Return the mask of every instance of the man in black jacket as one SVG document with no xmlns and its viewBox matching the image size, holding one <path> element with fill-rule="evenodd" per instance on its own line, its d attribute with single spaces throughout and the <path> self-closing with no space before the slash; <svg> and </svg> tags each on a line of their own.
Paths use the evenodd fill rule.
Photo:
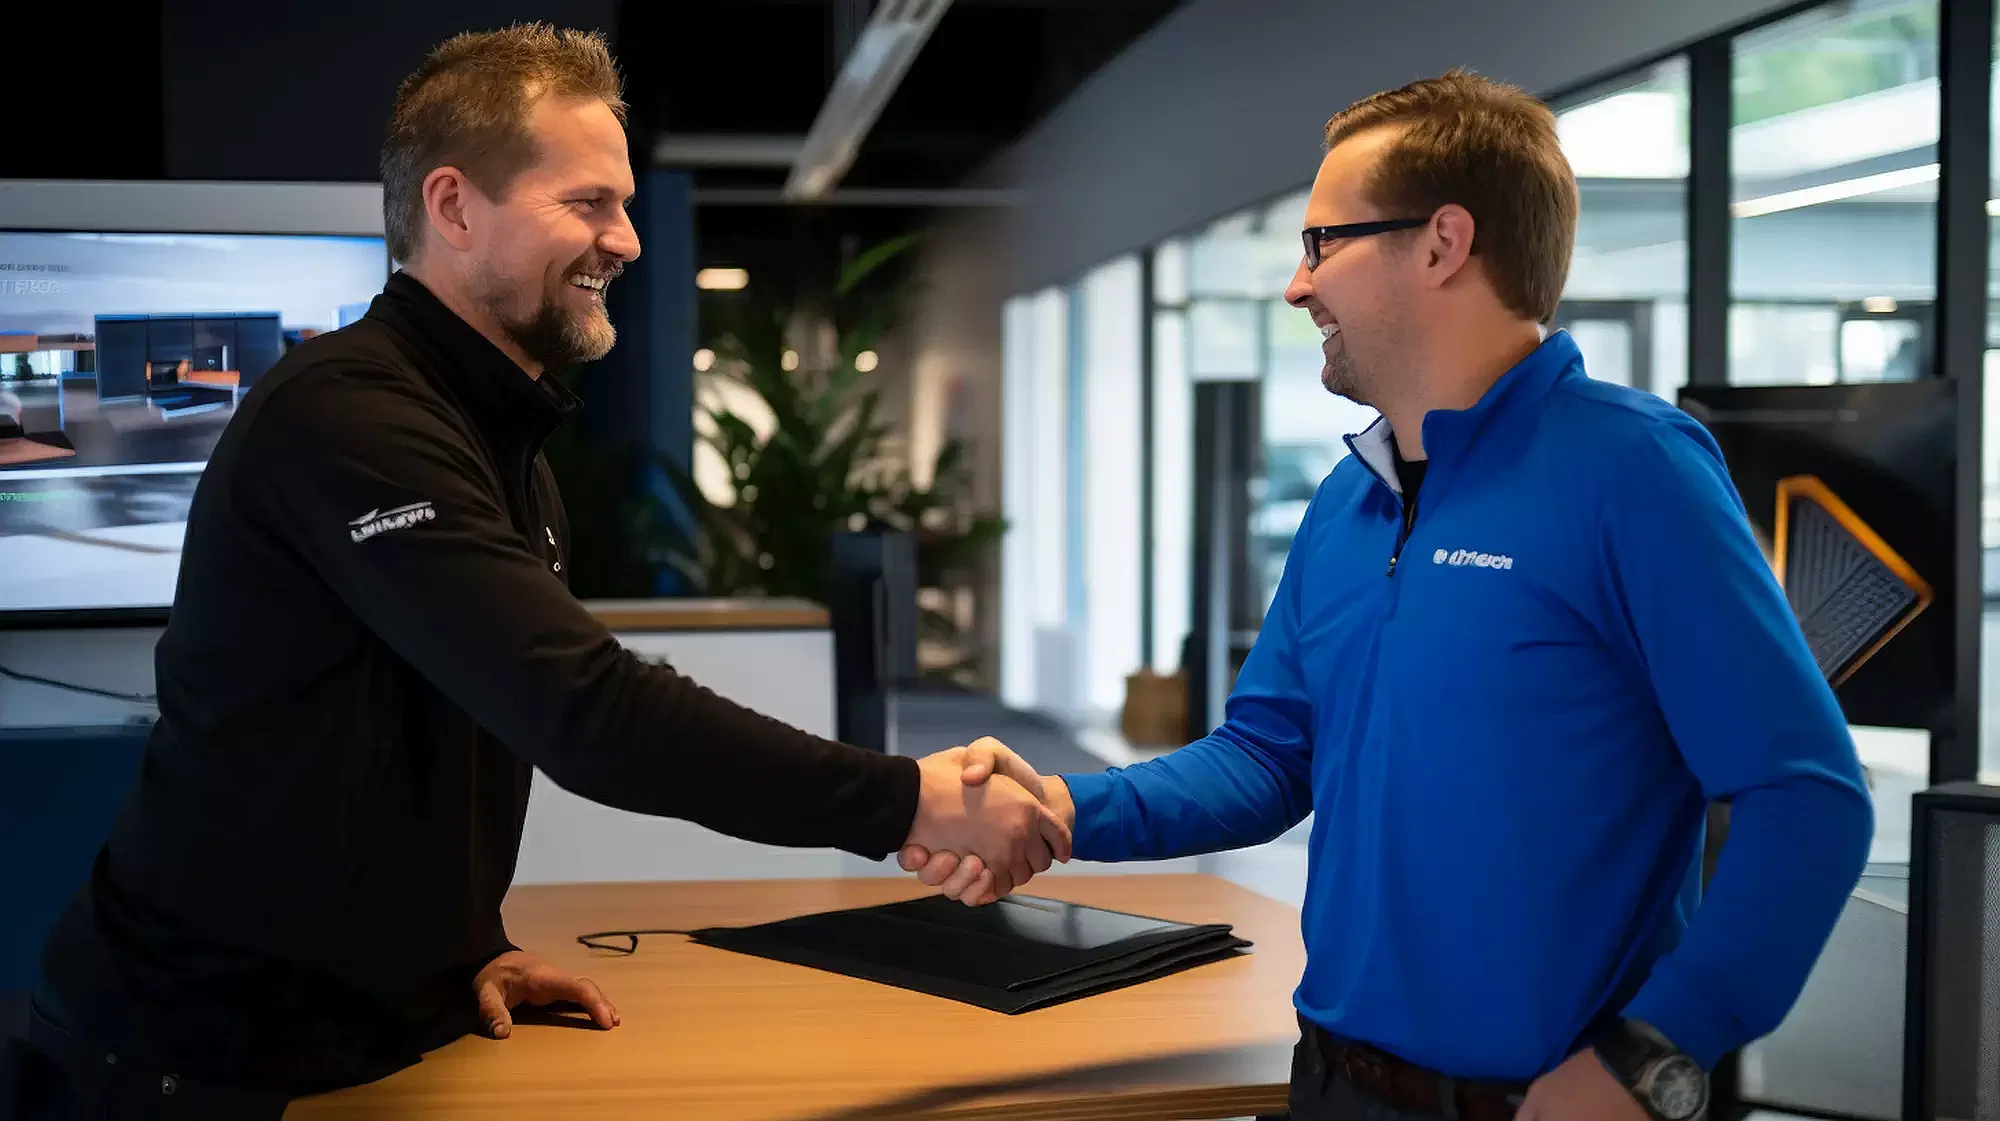
<svg viewBox="0 0 2000 1121">
<path fill-rule="evenodd" d="M 456 38 L 438 49 L 400 89 L 382 155 L 389 251 L 405 265 L 358 324 L 299 345 L 256 386 L 216 447 L 191 509 L 175 609 L 157 652 L 158 721 L 134 796 L 46 947 L 20 1096 L 46 1115 L 274 1117 L 288 1096 L 373 1079 L 472 1029 L 505 1037 L 515 1005 L 574 1000 L 606 1029 L 619 1017 L 599 990 L 512 947 L 501 921 L 536 766 L 563 787 L 613 807 L 686 819 L 750 841 L 888 855 L 907 841 L 982 855 L 1005 886 L 1067 858 L 1068 830 L 1019 785 L 966 786 L 957 749 L 917 762 L 827 742 L 739 707 L 626 651 L 566 590 L 566 521 L 540 445 L 578 402 L 547 372 L 602 356 L 614 342 L 602 293 L 640 249 L 624 208 L 633 191 L 617 76 L 601 37 L 530 26 Z"/>
</svg>

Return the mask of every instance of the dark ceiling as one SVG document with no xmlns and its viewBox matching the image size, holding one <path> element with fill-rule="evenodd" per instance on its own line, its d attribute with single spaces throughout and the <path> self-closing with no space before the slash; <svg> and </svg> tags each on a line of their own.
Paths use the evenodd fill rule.
<svg viewBox="0 0 2000 1121">
<path fill-rule="evenodd" d="M 870 133 L 845 186 L 949 187 L 1022 133 L 1094 71 L 1178 4 L 1178 0 L 954 0 Z M 714 0 L 704 3 L 626 5 L 618 40 L 637 116 L 658 133 L 805 135 L 837 69 L 834 4 L 826 0 Z M 783 172 L 704 172 L 702 182 L 779 184 Z"/>
<path fill-rule="evenodd" d="M 952 188 L 1022 135 L 1095 71 L 1179 4 L 1180 0 L 954 0 L 872 128 L 842 188 Z M 715 0 L 704 3 L 626 5 L 618 41 L 634 111 L 635 134 L 690 136 L 709 134 L 804 136 L 842 61 L 836 46 L 836 0 Z M 840 259 L 871 243 L 930 223 L 937 215 L 931 206 L 701 206 L 698 224 L 698 258 L 703 265 L 734 265 L 779 283 L 812 285 L 830 275 Z M 702 167 L 692 173 L 699 188 L 782 186 L 786 169 Z"/>
<path fill-rule="evenodd" d="M 0 150 L 0 177 L 363 180 L 375 178 L 375 151 L 397 80 L 433 45 L 455 31 L 538 17 L 573 21 L 610 30 L 629 84 L 634 162 L 648 162 L 657 135 L 748 134 L 801 137 L 808 131 L 842 59 L 836 23 L 850 28 L 867 15 L 867 0 L 421 0 L 345 0 L 340 4 L 272 4 L 265 0 L 128 0 L 116 3 L 28 4 L 23 41 L 92 42 L 91 97 L 59 84 L 16 96 L 27 130 Z M 949 189 L 1020 136 L 1097 69 L 1179 4 L 1179 0 L 954 0 L 869 134 L 843 187 Z M 698 263 L 743 265 L 769 278 L 805 281 L 855 247 L 932 222 L 933 207 L 704 205 L 697 212 Z M 785 168 L 696 169 L 696 188 L 777 188 Z M 103 38 L 101 25 L 115 10 L 123 35 Z M 213 78 L 220 65 L 233 80 Z"/>
</svg>

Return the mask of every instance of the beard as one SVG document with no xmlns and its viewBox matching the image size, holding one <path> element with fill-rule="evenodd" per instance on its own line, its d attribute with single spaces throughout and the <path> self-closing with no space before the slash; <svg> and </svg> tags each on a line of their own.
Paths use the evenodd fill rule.
<svg viewBox="0 0 2000 1121">
<path fill-rule="evenodd" d="M 590 308 L 579 314 L 566 306 L 568 276 L 580 271 L 599 275 L 603 270 L 585 268 L 581 263 L 564 269 L 557 279 L 538 293 L 535 307 L 523 315 L 518 295 L 504 291 L 499 285 L 490 285 L 487 302 L 502 330 L 524 353 L 550 371 L 605 357 L 616 341 L 616 332 L 600 299 L 594 300 Z"/>
<path fill-rule="evenodd" d="M 1346 341 L 1343 337 L 1336 352 L 1326 356 L 1321 378 L 1323 387 L 1329 392 L 1363 406 L 1370 406 L 1369 395 L 1364 387 L 1366 379 L 1354 361 Z"/>
</svg>

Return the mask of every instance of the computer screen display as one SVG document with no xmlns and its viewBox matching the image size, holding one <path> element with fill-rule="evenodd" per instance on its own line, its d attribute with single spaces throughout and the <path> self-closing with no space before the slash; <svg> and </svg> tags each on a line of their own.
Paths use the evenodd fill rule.
<svg viewBox="0 0 2000 1121">
<path fill-rule="evenodd" d="M 189 504 L 208 455 L 240 402 L 291 345 L 352 321 L 384 284 L 390 263 L 381 237 L 242 234 L 35 231 L 0 231 L 0 617 L 21 613 L 164 608 L 171 604 Z"/>
<path fill-rule="evenodd" d="M 1929 378 L 1911 382 L 1781 387 L 1690 386 L 1681 392 L 1680 405 L 1715 435 L 1752 525 L 1786 590 L 1788 600 L 1850 723 L 1884 727 L 1937 728 L 1949 721 L 1954 677 L 1955 566 L 1956 389 L 1949 379 Z"/>
</svg>

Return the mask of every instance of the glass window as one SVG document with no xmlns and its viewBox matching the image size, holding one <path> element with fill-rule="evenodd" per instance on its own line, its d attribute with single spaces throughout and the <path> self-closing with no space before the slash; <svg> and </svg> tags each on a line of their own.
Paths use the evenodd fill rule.
<svg viewBox="0 0 2000 1121">
<path fill-rule="evenodd" d="M 1066 597 L 1069 377 L 1067 296 L 1058 288 L 1009 299 L 1003 311 L 1003 509 L 1010 531 L 1002 538 L 1000 680 L 1002 701 L 1016 707 L 1037 707 L 1057 700 L 1046 691 L 1068 673 L 1063 658 L 1069 613 Z"/>
<path fill-rule="evenodd" d="M 1191 375 L 1198 380 L 1253 380 L 1261 376 L 1263 369 L 1263 349 L 1260 334 L 1260 319 L 1264 302 L 1244 299 L 1197 299 L 1189 307 L 1189 367 Z"/>
<path fill-rule="evenodd" d="M 1180 666 L 1181 646 L 1192 625 L 1192 583 L 1194 486 L 1193 455 L 1193 389 L 1188 369 L 1188 332 L 1186 312 L 1165 307 L 1155 311 L 1152 326 L 1154 341 L 1153 421 L 1153 563 L 1154 567 L 1152 668 L 1161 673 L 1171 673 Z"/>
<path fill-rule="evenodd" d="M 1077 459 L 1081 474 L 1082 516 L 1078 523 L 1083 581 L 1081 632 L 1084 669 L 1081 708 L 1098 713 L 1115 713 L 1123 706 L 1126 678 L 1141 666 L 1140 571 L 1141 362 L 1143 311 L 1140 261 L 1130 255 L 1093 270 L 1081 283 L 1080 357 L 1082 438 Z"/>
<path fill-rule="evenodd" d="M 1161 243 L 1154 250 L 1153 298 L 1157 305 L 1179 306 L 1185 303 L 1189 295 L 1189 264 L 1186 242 L 1176 239 Z"/>
<path fill-rule="evenodd" d="M 1192 625 L 1192 586 L 1194 482 L 1193 461 L 1194 420 L 1189 327 L 1190 253 L 1187 241 L 1173 238 L 1154 247 L 1151 333 L 1153 342 L 1152 539 L 1153 595 L 1141 609 L 1151 613 L 1152 648 L 1145 652 L 1155 671 L 1168 675 L 1179 669 L 1183 643 Z"/>
<path fill-rule="evenodd" d="M 1737 38 L 1733 58 L 1732 195 L 1732 300 L 1729 380 L 1741 384 L 1814 384 L 1922 376 L 1935 290 L 1934 248 L 1939 105 L 1937 0 L 1859 0 L 1809 11 Z"/>
<path fill-rule="evenodd" d="M 1558 109 L 1558 134 L 1579 184 L 1580 208 L 1576 245 L 1567 286 L 1553 326 L 1569 330 L 1583 353 L 1587 370 L 1593 377 L 1649 390 L 1671 399 L 1686 381 L 1686 179 L 1689 163 L 1689 100 L 1686 62 L 1680 56 L 1594 91 Z"/>
<path fill-rule="evenodd" d="M 1033 540 L 1035 544 L 1032 567 L 1034 619 L 1038 626 L 1058 625 L 1066 620 L 1067 441 L 1069 404 L 1068 299 L 1060 289 L 1048 289 L 1034 297 L 1032 308 L 1033 322 L 1029 376 L 1031 383 L 1031 423 L 1020 435 L 1031 443 L 1028 456 L 1032 461 Z"/>
<path fill-rule="evenodd" d="M 1026 706 L 1034 703 L 1031 653 L 1034 629 L 1032 582 L 1034 531 L 1025 520 L 1034 506 L 1034 443 L 1030 437 L 1035 425 L 1032 360 L 1035 320 L 1032 297 L 1016 296 L 1004 302 L 1002 321 L 1002 507 L 1010 531 L 1001 538 L 999 669 L 999 695 L 1004 704 Z"/>
<path fill-rule="evenodd" d="M 1299 195 L 1219 220 L 1189 241 L 1189 281 L 1193 297 L 1231 297 L 1263 301 L 1281 296 L 1300 260 L 1299 230 L 1303 227 L 1304 195 Z"/>
<path fill-rule="evenodd" d="M 1735 302 L 1730 309 L 1728 327 L 1731 379 L 1735 384 L 1756 385 L 1795 384 L 1825 385 L 1837 382 L 1839 313 L 1832 303 Z"/>
</svg>

